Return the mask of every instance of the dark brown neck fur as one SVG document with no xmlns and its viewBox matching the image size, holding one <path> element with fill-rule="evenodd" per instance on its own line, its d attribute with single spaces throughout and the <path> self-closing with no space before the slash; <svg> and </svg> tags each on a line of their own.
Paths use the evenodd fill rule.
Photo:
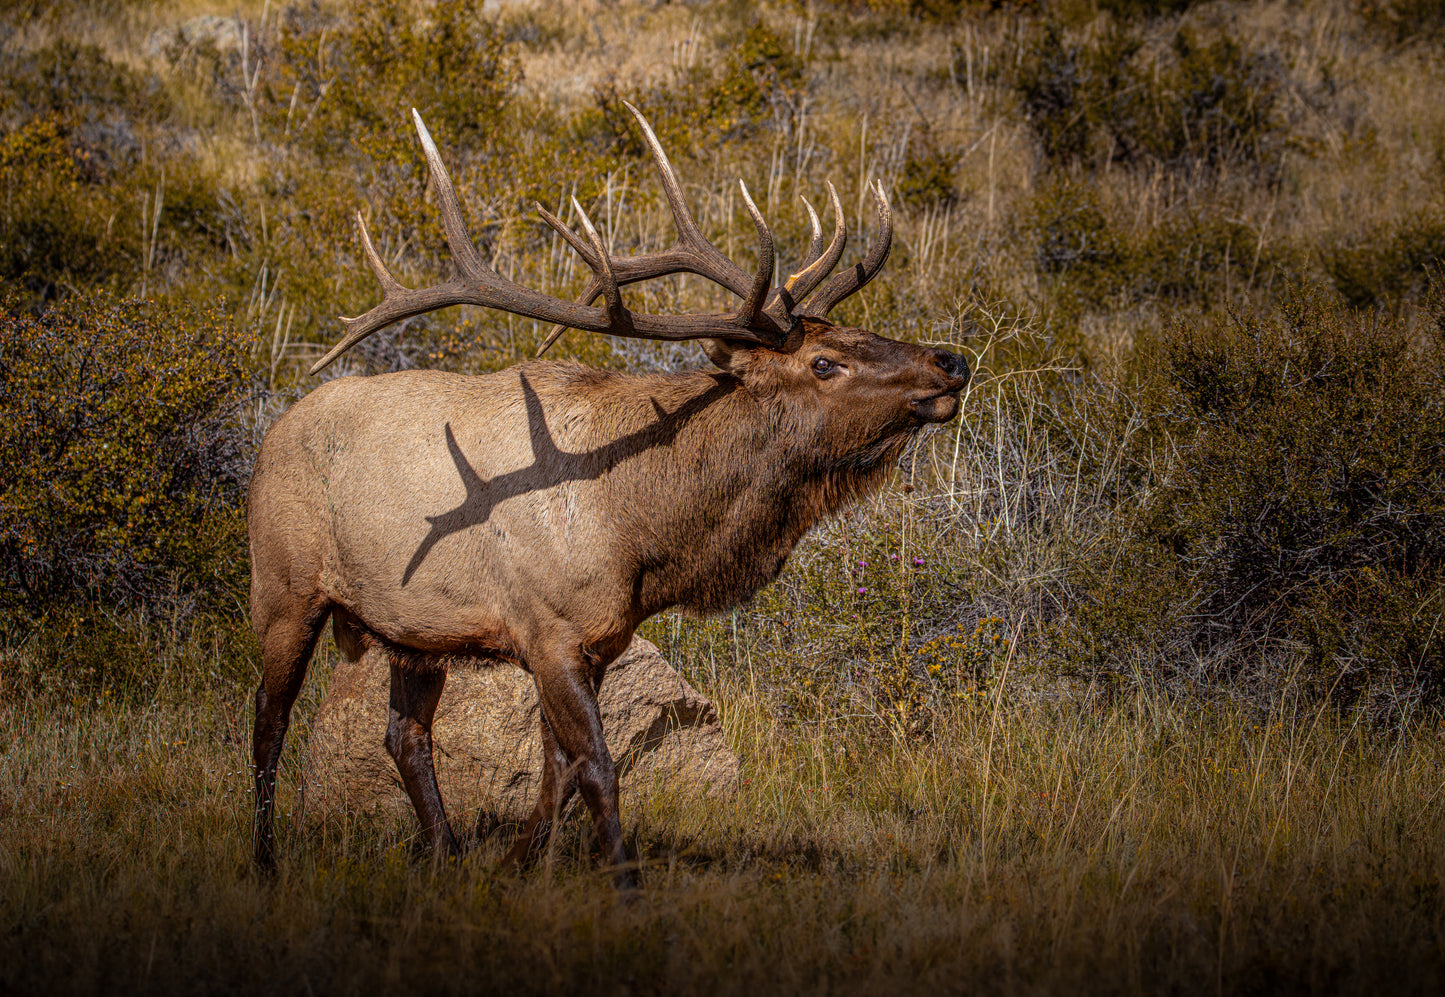
<svg viewBox="0 0 1445 997">
<path fill-rule="evenodd" d="M 648 441 L 638 452 L 609 469 L 603 497 L 622 527 L 617 534 L 631 549 L 637 622 L 674 604 L 696 613 L 721 612 L 748 598 L 778 575 L 793 547 L 813 525 L 879 486 L 911 434 L 911 427 L 883 426 L 863 443 L 840 448 L 823 413 L 776 391 L 745 385 L 731 374 L 703 372 L 635 377 L 564 368 L 556 370 L 574 397 L 594 414 L 593 430 L 600 436 L 603 425 L 614 438 L 635 433 Z M 639 397 L 651 402 L 649 409 L 639 407 Z"/>
</svg>

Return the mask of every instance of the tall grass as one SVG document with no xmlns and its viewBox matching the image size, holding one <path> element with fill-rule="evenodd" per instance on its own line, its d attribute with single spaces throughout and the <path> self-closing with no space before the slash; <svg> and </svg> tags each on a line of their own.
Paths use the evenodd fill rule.
<svg viewBox="0 0 1445 997">
<path fill-rule="evenodd" d="M 589 859 L 584 822 L 572 820 L 539 870 L 520 876 L 496 869 L 504 841 L 479 841 L 457 865 L 439 869 L 417 847 L 413 823 L 338 817 L 305 829 L 282 821 L 282 867 L 272 883 L 250 870 L 246 837 L 250 809 L 243 688 L 184 680 L 150 705 L 8 701 L 0 706 L 0 820 L 6 845 L 0 852 L 0 982 L 14 992 L 321 990 L 340 993 L 406 989 L 536 993 L 594 987 L 610 992 L 873 992 L 936 987 L 984 992 L 1433 992 L 1441 984 L 1445 840 L 1438 774 L 1445 752 L 1440 729 L 1422 724 L 1383 739 L 1333 711 L 1213 706 L 1144 690 L 1112 701 L 1018 701 L 1002 694 L 948 708 L 927 744 L 897 740 L 849 720 L 786 725 L 734 673 L 714 686 L 724 725 L 745 766 L 736 795 L 713 801 L 664 784 L 624 801 L 630 841 L 644 869 L 645 889 L 632 899 L 613 894 Z M 294 752 L 281 781 L 293 787 L 300 760 Z"/>
</svg>

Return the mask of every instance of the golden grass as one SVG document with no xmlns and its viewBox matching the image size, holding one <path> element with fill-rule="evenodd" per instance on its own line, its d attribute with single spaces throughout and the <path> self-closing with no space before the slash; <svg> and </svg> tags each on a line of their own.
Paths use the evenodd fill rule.
<svg viewBox="0 0 1445 997">
<path fill-rule="evenodd" d="M 1330 711 L 1207 706 L 1145 692 L 1120 702 L 981 701 L 949 712 L 927 744 L 881 738 L 848 722 L 783 725 L 743 683 L 726 678 L 712 691 L 745 769 L 735 797 L 710 801 L 673 786 L 624 800 L 625 816 L 647 885 L 636 897 L 615 894 L 588 857 L 584 821 L 574 816 L 543 867 L 521 877 L 495 868 L 502 842 L 481 842 L 457 865 L 439 869 L 414 847 L 412 826 L 357 818 L 303 829 L 281 821 L 281 872 L 268 884 L 248 868 L 249 785 L 244 730 L 249 703 L 240 688 L 220 685 L 160 706 L 1 704 L 0 984 L 15 992 L 254 990 L 353 992 L 404 989 L 504 992 L 880 992 L 938 987 L 983 992 L 1426 992 L 1438 987 L 1445 964 L 1445 814 L 1440 805 L 1445 739 L 1434 725 L 1385 736 Z M 282 784 L 294 788 L 298 745 Z"/>
</svg>

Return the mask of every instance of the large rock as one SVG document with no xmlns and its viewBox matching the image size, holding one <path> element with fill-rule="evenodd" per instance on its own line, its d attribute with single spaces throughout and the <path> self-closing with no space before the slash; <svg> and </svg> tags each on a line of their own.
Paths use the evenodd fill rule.
<svg viewBox="0 0 1445 997">
<path fill-rule="evenodd" d="M 455 830 L 463 833 L 480 812 L 505 822 L 525 819 L 535 802 L 542 770 L 538 696 L 531 676 L 515 666 L 499 663 L 450 669 L 433 725 L 434 762 L 442 795 Z M 736 784 L 739 761 L 727 745 L 713 705 L 678 675 L 650 642 L 637 638 L 608 670 L 599 699 L 607 743 L 618 770 L 623 794 L 661 779 L 670 784 L 689 783 L 713 794 L 727 791 Z M 337 811 L 413 813 L 394 764 L 383 745 L 389 702 L 389 666 L 377 652 L 367 652 L 358 662 L 341 662 L 333 673 L 325 699 L 313 724 L 302 782 L 302 808 L 309 817 Z"/>
<path fill-rule="evenodd" d="M 147 41 L 147 53 L 153 57 L 163 55 L 169 50 L 175 52 L 182 51 L 207 42 L 213 44 L 218 52 L 240 51 L 242 47 L 242 21 L 236 17 L 224 17 L 216 15 L 199 15 L 180 24 L 152 32 Z"/>
</svg>

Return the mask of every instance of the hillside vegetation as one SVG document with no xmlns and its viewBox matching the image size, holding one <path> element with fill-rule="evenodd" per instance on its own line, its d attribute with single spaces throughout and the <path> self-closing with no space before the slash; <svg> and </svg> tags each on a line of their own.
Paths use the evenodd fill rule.
<svg viewBox="0 0 1445 997">
<path fill-rule="evenodd" d="M 1445 960 L 1439 783 L 1445 692 L 1445 6 L 1423 0 L 1279 2 L 860 0 L 680 3 L 602 2 L 67 0 L 0 8 L 0 918 L 0 990 L 224 987 L 502 989 L 883 990 L 909 983 L 1009 992 L 1088 987 L 1112 992 L 1436 989 Z M 895 209 L 890 264 L 833 318 L 967 354 L 976 372 L 959 419 L 920 439 L 883 492 L 805 538 L 780 579 L 750 604 L 714 620 L 662 615 L 642 630 L 721 709 L 747 780 L 733 800 L 702 803 L 669 786 L 622 804 L 648 883 L 646 900 L 626 905 L 599 886 L 578 821 L 544 872 L 519 878 L 491 868 L 502 844 L 482 841 L 457 869 L 437 870 L 413 851 L 411 825 L 284 826 L 282 878 L 268 887 L 247 873 L 249 704 L 259 665 L 246 617 L 245 480 L 265 427 L 317 382 L 305 372 L 380 295 L 359 247 L 357 211 L 402 284 L 437 283 L 451 267 L 409 111 L 417 107 L 442 150 L 482 254 L 505 276 L 553 295 L 576 295 L 587 269 L 535 214 L 538 201 L 569 222 L 575 195 L 619 254 L 667 245 L 671 218 L 625 99 L 645 111 L 670 154 L 704 234 L 746 268 L 757 250 L 736 180 L 744 179 L 774 230 L 785 274 L 808 244 L 805 210 L 838 186 L 858 259 L 876 226 L 865 184 L 881 178 Z M 452 308 L 378 332 L 321 377 L 421 367 L 490 372 L 533 355 L 548 329 L 502 313 Z M 698 347 L 624 341 L 571 331 L 548 354 L 628 371 L 705 366 Z M 727 293 L 693 277 L 628 287 L 629 305 L 655 314 L 722 309 Z M 288 795 L 334 650 L 320 649 L 281 778 Z"/>
</svg>

